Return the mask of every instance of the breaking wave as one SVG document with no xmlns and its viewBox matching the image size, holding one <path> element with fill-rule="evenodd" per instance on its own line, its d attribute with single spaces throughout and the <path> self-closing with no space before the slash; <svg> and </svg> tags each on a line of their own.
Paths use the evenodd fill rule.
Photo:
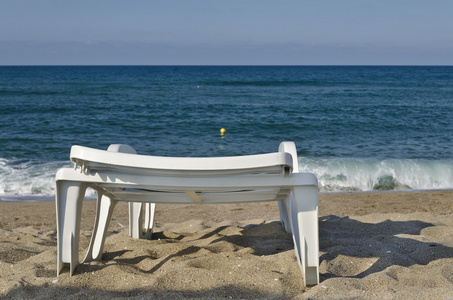
<svg viewBox="0 0 453 300">
<path fill-rule="evenodd" d="M 397 159 L 379 160 L 348 158 L 337 158 L 333 159 L 317 158 L 309 158 L 301 157 L 299 161 L 300 170 L 313 173 L 317 176 L 319 183 L 320 191 L 371 191 L 394 190 L 418 190 L 449 189 L 453 189 L 453 161 L 437 161 L 410 159 Z"/>
<path fill-rule="evenodd" d="M 68 162 L 57 162 L 39 163 L 30 161 L 15 159 L 10 160 L 2 158 L 0 158 L 0 200 L 11 200 L 32 199 L 29 197 L 52 197 L 55 193 L 55 175 L 57 170 L 64 166 L 68 166 Z"/>
<path fill-rule="evenodd" d="M 318 179 L 320 192 L 349 191 L 377 191 L 412 190 L 453 189 L 453 161 L 438 161 L 407 159 L 399 159 L 377 160 L 349 158 L 333 159 L 300 157 L 299 162 L 300 171 L 314 173 Z M 53 162 L 41 163 L 25 160 L 0 158 L 0 201 L 15 201 L 26 200 L 53 199 L 55 192 L 55 175 L 57 170 L 62 167 L 71 167 L 69 162 Z M 94 192 L 89 190 L 86 196 L 94 196 Z"/>
</svg>

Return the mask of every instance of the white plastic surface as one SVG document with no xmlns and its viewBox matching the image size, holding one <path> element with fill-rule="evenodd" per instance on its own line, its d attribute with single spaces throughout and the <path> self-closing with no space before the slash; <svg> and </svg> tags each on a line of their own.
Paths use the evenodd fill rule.
<svg viewBox="0 0 453 300">
<path fill-rule="evenodd" d="M 293 142 L 282 142 L 277 153 L 238 157 L 216 158 L 175 158 L 137 155 L 131 146 L 116 144 L 110 146 L 108 152 L 79 146 L 73 146 L 70 157 L 76 164 L 76 169 L 60 169 L 56 176 L 57 194 L 56 192 L 58 253 L 58 273 L 69 264 L 71 276 L 78 263 L 78 258 L 81 204 L 86 187 L 92 187 L 98 194 L 98 208 L 92 238 L 85 261 L 98 260 L 102 257 L 102 251 L 106 232 L 115 204 L 119 201 L 130 201 L 130 237 L 141 238 L 151 235 L 154 217 L 155 203 L 194 203 L 198 204 L 267 201 L 278 201 L 283 225 L 287 231 L 293 234 L 296 255 L 304 280 L 304 285 L 319 284 L 318 215 L 318 194 L 316 177 L 309 173 L 298 173 L 296 148 Z M 196 176 L 189 175 L 196 170 Z M 148 167 L 153 172 L 147 172 Z"/>
<path fill-rule="evenodd" d="M 152 156 L 141 155 L 129 153 L 121 153 L 96 149 L 80 146 L 72 146 L 70 157 L 75 163 L 83 163 L 90 168 L 90 161 L 99 166 L 126 167 L 135 168 L 159 170 L 194 171 L 199 170 L 203 171 L 214 170 L 239 170 L 259 168 L 274 166 L 282 166 L 293 167 L 291 155 L 281 152 L 254 155 L 227 157 L 174 157 Z"/>
</svg>

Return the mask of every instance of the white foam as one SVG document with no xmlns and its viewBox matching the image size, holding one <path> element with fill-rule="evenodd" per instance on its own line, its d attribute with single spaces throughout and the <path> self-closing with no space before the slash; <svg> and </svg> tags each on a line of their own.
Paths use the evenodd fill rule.
<svg viewBox="0 0 453 300">
<path fill-rule="evenodd" d="M 0 201 L 38 201 L 53 200 L 55 195 L 55 176 L 58 169 L 64 167 L 72 167 L 72 163 L 65 161 L 40 163 L 33 161 L 29 161 L 14 159 L 8 159 L 0 158 Z M 96 197 L 96 192 L 91 189 L 87 189 L 85 197 L 92 199 Z"/>
<path fill-rule="evenodd" d="M 68 166 L 68 162 L 58 162 L 38 163 L 29 161 L 11 160 L 0 158 L 0 196 L 21 196 L 28 196 L 32 195 L 37 196 L 52 196 L 55 192 L 55 174 L 58 169 L 64 166 Z"/>
<path fill-rule="evenodd" d="M 437 161 L 406 159 L 373 160 L 369 159 L 337 158 L 333 159 L 317 158 L 309 158 L 301 157 L 299 161 L 300 170 L 313 173 L 317 176 L 321 191 L 360 191 L 383 190 L 404 190 L 415 189 L 420 190 L 443 189 L 453 189 L 453 161 Z"/>
<path fill-rule="evenodd" d="M 300 171 L 315 173 L 319 182 L 320 191 L 361 191 L 384 190 L 418 190 L 453 189 L 453 161 L 441 161 L 398 159 L 380 160 L 345 158 L 312 158 L 300 157 L 299 162 Z M 18 201 L 30 199 L 34 201 L 41 199 L 53 199 L 55 192 L 55 174 L 59 168 L 72 166 L 68 161 L 39 163 L 31 161 L 11 160 L 0 158 L 0 201 Z M 96 193 L 89 188 L 86 193 L 86 197 L 93 198 Z"/>
</svg>

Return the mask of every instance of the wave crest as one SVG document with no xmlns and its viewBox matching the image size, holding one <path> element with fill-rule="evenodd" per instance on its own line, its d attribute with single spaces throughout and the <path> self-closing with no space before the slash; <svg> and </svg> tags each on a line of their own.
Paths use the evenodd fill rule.
<svg viewBox="0 0 453 300">
<path fill-rule="evenodd" d="M 378 160 L 346 158 L 339 158 L 333 159 L 300 157 L 299 162 L 300 171 L 314 173 L 318 179 L 320 191 L 326 192 L 341 191 L 378 191 L 401 190 L 412 190 L 453 189 L 453 161 L 440 161 L 401 159 Z M 71 167 L 69 162 L 53 162 L 41 163 L 30 161 L 0 158 L 0 200 L 20 198 L 25 196 L 48 197 L 53 197 L 55 193 L 55 174 L 58 169 L 64 167 Z M 87 197 L 93 197 L 95 191 L 87 190 Z"/>
<path fill-rule="evenodd" d="M 13 159 L 11 160 L 0 158 L 0 196 L 27 196 L 31 195 L 40 196 L 52 196 L 55 192 L 55 175 L 58 168 L 69 165 L 67 162 L 56 162 L 40 163 L 29 161 Z"/>
<path fill-rule="evenodd" d="M 321 158 L 309 158 L 303 157 L 299 159 L 299 167 L 302 171 L 314 173 L 318 178 L 320 189 L 322 191 L 371 191 L 394 190 L 412 190 L 449 189 L 453 188 L 453 161 L 436 161 L 409 159 L 397 159 L 379 160 L 344 158 L 329 159 Z"/>
</svg>

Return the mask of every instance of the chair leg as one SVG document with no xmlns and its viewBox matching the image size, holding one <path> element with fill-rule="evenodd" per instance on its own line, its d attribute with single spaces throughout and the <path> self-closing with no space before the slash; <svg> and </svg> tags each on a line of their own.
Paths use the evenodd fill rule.
<svg viewBox="0 0 453 300">
<path fill-rule="evenodd" d="M 79 238 L 81 213 L 82 203 L 86 189 L 86 185 L 84 183 L 71 181 L 59 180 L 56 183 L 56 204 L 57 226 L 57 277 L 63 269 L 63 268 L 69 265 L 70 271 L 70 275 L 72 275 L 78 263 Z"/>
<path fill-rule="evenodd" d="M 129 205 L 129 237 L 140 239 L 149 238 L 152 236 L 152 232 L 154 219 L 155 207 L 155 203 L 130 202 Z M 142 229 L 142 209 L 146 210 L 145 211 L 145 218 L 144 223 Z"/>
<path fill-rule="evenodd" d="M 142 223 L 142 211 L 143 205 L 139 202 L 135 203 L 131 202 L 129 205 L 129 236 L 136 238 L 150 238 L 152 234 L 152 230 L 154 217 L 155 203 L 146 203 L 144 208 L 145 210 L 145 221 L 144 228 L 145 232 L 143 233 L 141 225 Z M 136 150 L 130 146 L 125 144 L 111 144 L 107 150 L 107 151 L 133 154 L 137 154 Z"/>
<path fill-rule="evenodd" d="M 318 225 L 318 191 L 316 186 L 295 186 L 293 192 L 294 194 L 291 200 L 291 220 L 296 254 L 303 276 L 305 285 L 315 285 L 319 283 L 319 248 Z"/>
<path fill-rule="evenodd" d="M 152 235 L 153 229 L 154 220 L 155 208 L 155 203 L 145 203 L 145 214 L 144 233 L 142 237 L 142 238 L 146 239 L 150 239 Z"/>
<path fill-rule="evenodd" d="M 141 225 L 142 205 L 144 205 L 140 202 L 129 202 L 129 236 L 133 238 L 140 238 L 141 232 Z"/>
<path fill-rule="evenodd" d="M 103 249 L 107 231 L 112 215 L 114 208 L 118 201 L 113 200 L 109 197 L 105 196 L 98 192 L 98 197 L 97 202 L 95 223 L 89 247 L 83 262 L 86 262 L 96 260 L 100 260 L 102 257 Z"/>
<path fill-rule="evenodd" d="M 287 232 L 289 233 L 293 232 L 291 230 L 290 217 L 289 219 L 287 204 L 289 203 L 286 201 L 278 201 L 278 205 L 280 213 L 281 222 Z"/>
</svg>

